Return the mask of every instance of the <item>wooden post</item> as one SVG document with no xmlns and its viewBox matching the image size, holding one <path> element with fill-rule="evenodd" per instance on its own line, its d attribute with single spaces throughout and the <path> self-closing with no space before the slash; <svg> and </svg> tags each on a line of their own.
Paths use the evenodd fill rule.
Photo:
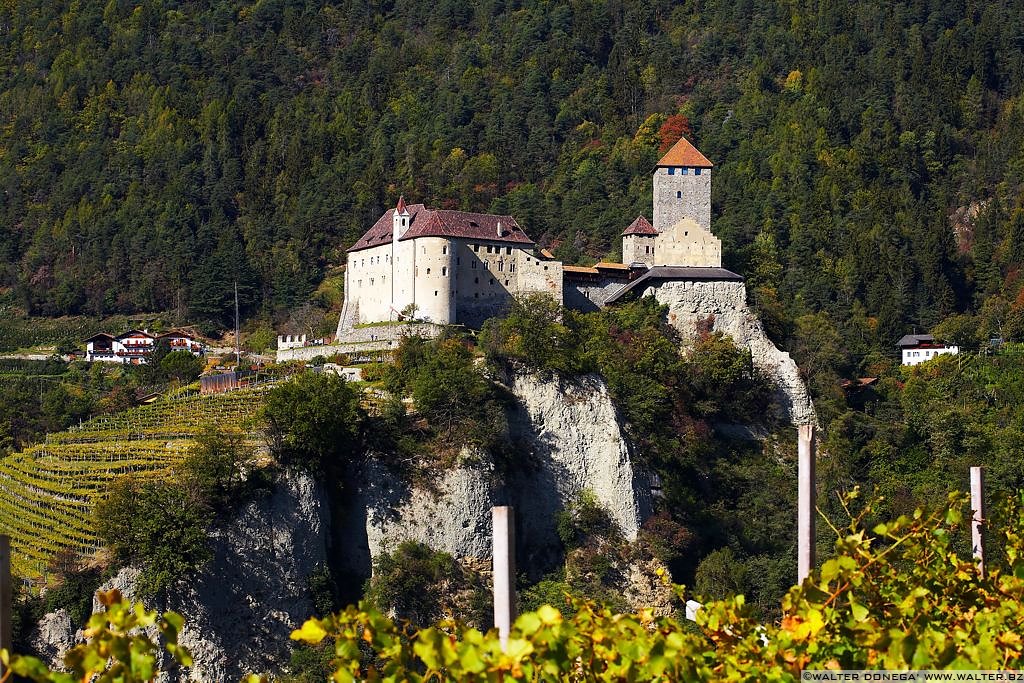
<svg viewBox="0 0 1024 683">
<path fill-rule="evenodd" d="M 985 577 L 984 549 L 983 540 L 983 526 L 985 522 L 984 483 L 984 467 L 970 467 L 971 497 L 972 521 L 971 520 L 973 554 L 977 562 L 980 577 Z"/>
<path fill-rule="evenodd" d="M 815 494 L 815 442 L 814 424 L 798 425 L 798 583 L 802 583 L 809 575 L 815 564 L 815 517 L 816 513 Z"/>
<path fill-rule="evenodd" d="M 11 552 L 10 537 L 6 535 L 0 535 L 0 648 L 11 650 L 12 646 L 12 604 L 13 600 L 11 570 Z M 3 667 L 0 663 L 0 675 L 4 674 Z"/>
<path fill-rule="evenodd" d="M 515 584 L 515 544 L 513 507 L 507 506 L 494 506 L 492 510 L 493 538 L 492 561 L 494 609 L 494 623 L 499 632 L 499 637 L 503 650 L 507 643 L 511 627 L 516 615 Z"/>
</svg>

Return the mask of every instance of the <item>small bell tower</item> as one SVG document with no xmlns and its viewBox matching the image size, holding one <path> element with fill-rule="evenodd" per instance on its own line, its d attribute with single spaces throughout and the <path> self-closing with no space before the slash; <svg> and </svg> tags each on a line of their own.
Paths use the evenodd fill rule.
<svg viewBox="0 0 1024 683">
<path fill-rule="evenodd" d="M 404 196 L 400 196 L 398 203 L 393 213 L 393 243 L 397 243 L 402 236 L 403 236 L 410 226 L 410 219 L 411 217 L 404 200 Z"/>
</svg>

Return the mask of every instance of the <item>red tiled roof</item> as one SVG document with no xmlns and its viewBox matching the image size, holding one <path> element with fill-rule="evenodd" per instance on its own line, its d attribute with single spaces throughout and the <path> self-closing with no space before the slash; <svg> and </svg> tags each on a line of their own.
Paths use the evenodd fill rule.
<svg viewBox="0 0 1024 683">
<path fill-rule="evenodd" d="M 404 196 L 401 194 L 396 208 L 396 211 L 400 214 L 404 213 L 406 209 L 406 204 L 404 200 Z"/>
<path fill-rule="evenodd" d="M 405 206 L 410 215 L 410 226 L 401 240 L 423 237 L 438 237 L 461 238 L 529 245 L 535 244 L 525 233 L 512 216 L 493 215 L 458 211 L 429 209 L 422 204 Z M 393 234 L 393 216 L 396 209 L 389 209 L 377 221 L 348 251 L 356 251 L 391 243 Z M 499 223 L 501 227 L 500 234 L 498 229 Z"/>
<path fill-rule="evenodd" d="M 671 166 L 676 167 L 686 166 L 693 167 L 711 168 L 714 165 L 685 138 L 682 138 L 662 157 L 656 166 L 661 167 Z"/>
<path fill-rule="evenodd" d="M 628 265 L 624 264 L 608 262 L 599 262 L 594 265 L 595 270 L 596 269 L 629 270 L 630 268 Z"/>
<path fill-rule="evenodd" d="M 621 235 L 624 236 L 633 234 L 644 235 L 656 235 L 659 233 L 644 216 L 638 216 L 627 228 Z"/>
</svg>

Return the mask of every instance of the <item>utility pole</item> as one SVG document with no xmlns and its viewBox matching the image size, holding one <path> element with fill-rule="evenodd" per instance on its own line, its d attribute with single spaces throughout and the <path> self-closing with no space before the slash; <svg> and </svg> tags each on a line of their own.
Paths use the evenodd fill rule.
<svg viewBox="0 0 1024 683">
<path fill-rule="evenodd" d="M 815 564 L 815 517 L 816 513 L 815 494 L 815 433 L 813 424 L 798 425 L 798 574 L 797 581 L 801 583 L 808 577 Z"/>
<path fill-rule="evenodd" d="M 516 616 L 515 583 L 515 544 L 513 507 L 508 506 L 493 506 L 492 511 L 493 541 L 492 562 L 494 613 L 494 623 L 498 631 L 502 650 L 507 644 L 511 627 Z"/>
<path fill-rule="evenodd" d="M 976 560 L 979 574 L 984 579 L 985 573 L 983 526 L 985 522 L 984 483 L 984 467 L 977 466 L 970 468 L 972 518 L 971 522 L 973 554 Z"/>
</svg>

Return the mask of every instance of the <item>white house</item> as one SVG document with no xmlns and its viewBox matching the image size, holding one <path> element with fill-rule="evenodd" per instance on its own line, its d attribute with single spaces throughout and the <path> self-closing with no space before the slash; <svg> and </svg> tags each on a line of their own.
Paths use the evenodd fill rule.
<svg viewBox="0 0 1024 683">
<path fill-rule="evenodd" d="M 913 366 L 934 358 L 940 355 L 954 355 L 959 353 L 959 347 L 936 342 L 933 335 L 914 335 L 906 335 L 899 340 L 898 345 L 901 349 L 902 365 L 907 366 Z"/>
<path fill-rule="evenodd" d="M 91 337 L 86 340 L 86 360 L 130 364 L 143 364 L 147 362 L 149 354 L 153 351 L 158 341 L 167 340 L 171 351 L 186 350 L 196 356 L 201 356 L 205 350 L 202 344 L 189 334 L 177 330 L 158 335 L 154 335 L 146 330 L 132 330 L 116 336 L 105 333 L 100 333 Z"/>
</svg>

